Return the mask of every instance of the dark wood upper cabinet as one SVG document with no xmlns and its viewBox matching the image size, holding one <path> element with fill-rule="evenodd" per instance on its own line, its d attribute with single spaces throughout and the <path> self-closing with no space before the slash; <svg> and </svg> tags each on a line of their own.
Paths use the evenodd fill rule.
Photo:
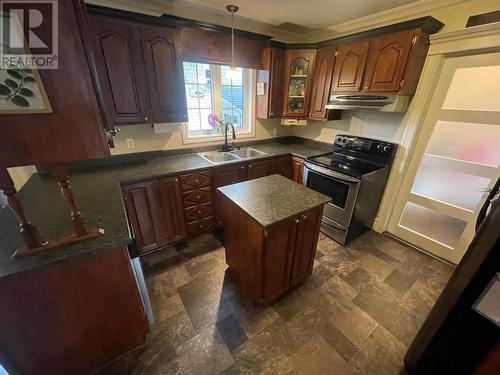
<svg viewBox="0 0 500 375">
<path fill-rule="evenodd" d="M 148 121 L 149 111 L 149 97 L 139 35 L 136 25 L 130 22 L 102 16 L 90 16 L 89 20 L 94 39 L 95 60 L 106 109 L 105 111 L 109 122 L 116 125 L 144 123 Z"/>
<path fill-rule="evenodd" d="M 165 222 L 165 243 L 171 243 L 181 240 L 187 237 L 182 193 L 181 188 L 181 183 L 179 177 L 168 177 L 159 179 L 159 186 L 163 212 L 163 219 Z"/>
<path fill-rule="evenodd" d="M 1 129 L 0 144 L 1 155 L 0 167 L 12 167 L 26 165 L 38 165 L 104 157 L 110 153 L 106 137 L 100 100 L 95 89 L 94 73 L 90 41 L 85 37 L 89 35 L 87 21 L 82 0 L 57 1 L 58 19 L 58 44 L 59 56 L 57 69 L 39 69 L 38 73 L 52 111 L 48 113 L 28 113 L 21 107 L 21 114 L 0 114 Z M 28 98 L 28 104 L 33 100 Z"/>
<path fill-rule="evenodd" d="M 255 179 L 263 177 L 268 176 L 275 173 L 275 160 L 263 160 L 259 161 L 251 162 L 248 166 L 248 180 Z"/>
<path fill-rule="evenodd" d="M 360 91 L 362 87 L 362 81 L 369 48 L 369 40 L 365 40 L 359 42 L 343 45 L 339 47 L 336 53 L 336 59 L 333 77 L 333 81 L 331 91 L 333 93 L 356 92 Z"/>
<path fill-rule="evenodd" d="M 257 82 L 264 85 L 264 93 L 256 96 L 256 117 L 264 119 L 271 118 L 277 118 L 281 117 L 282 110 L 283 106 L 284 88 L 285 62 L 285 50 L 280 48 L 268 47 L 263 52 L 263 60 L 264 70 L 257 71 Z"/>
<path fill-rule="evenodd" d="M 94 15 L 89 17 L 93 34 L 96 65 L 100 87 L 104 98 L 106 116 L 111 124 L 116 125 L 147 123 L 181 122 L 186 120 L 187 116 L 182 65 L 182 59 L 180 51 L 180 35 L 177 29 L 159 26 L 147 25 L 105 16 Z"/>
<path fill-rule="evenodd" d="M 309 114 L 310 97 L 316 52 L 315 50 L 286 50 L 285 77 L 285 90 L 282 117 L 297 118 L 307 118 Z"/>
<path fill-rule="evenodd" d="M 186 103 L 180 46 L 179 30 L 163 27 L 147 25 L 140 25 L 140 35 L 147 77 L 151 107 L 152 121 L 159 123 L 166 122 L 181 122 L 187 119 Z"/>
<path fill-rule="evenodd" d="M 385 35 L 371 40 L 368 55 L 363 82 L 363 91 L 368 92 L 398 92 L 404 85 L 404 79 L 405 71 L 412 46 L 415 44 L 417 36 L 414 30 L 410 30 L 394 34 Z"/>
<path fill-rule="evenodd" d="M 316 55 L 315 69 L 312 86 L 311 100 L 309 118 L 315 120 L 331 120 L 340 118 L 340 111 L 327 110 L 325 107 L 329 99 L 332 82 L 333 71 L 335 62 L 335 47 L 319 48 Z"/>
</svg>

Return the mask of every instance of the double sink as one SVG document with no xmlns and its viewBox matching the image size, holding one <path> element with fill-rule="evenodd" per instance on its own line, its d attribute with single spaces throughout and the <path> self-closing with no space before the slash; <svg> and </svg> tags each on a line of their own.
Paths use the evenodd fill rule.
<svg viewBox="0 0 500 375">
<path fill-rule="evenodd" d="M 266 153 L 252 148 L 242 148 L 242 149 L 226 152 L 216 151 L 201 153 L 197 154 L 209 162 L 213 164 L 218 164 L 233 161 L 250 159 L 266 155 Z"/>
</svg>

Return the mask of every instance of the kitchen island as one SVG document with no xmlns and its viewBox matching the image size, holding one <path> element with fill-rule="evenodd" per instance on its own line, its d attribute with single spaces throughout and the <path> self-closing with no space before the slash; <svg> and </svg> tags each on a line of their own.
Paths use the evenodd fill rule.
<svg viewBox="0 0 500 375">
<path fill-rule="evenodd" d="M 312 272 L 321 219 L 324 205 L 329 202 L 330 198 L 294 182 L 277 174 L 270 176 L 218 188 L 222 201 L 224 220 L 224 244 L 226 252 L 226 260 L 232 276 L 247 296 L 257 305 L 264 305 L 278 298 L 292 288 L 301 284 Z"/>
<path fill-rule="evenodd" d="M 76 162 L 69 165 L 72 189 L 76 196 L 78 206 L 88 226 L 104 228 L 104 234 L 84 241 L 68 244 L 26 257 L 12 257 L 14 250 L 23 244 L 17 217 L 8 206 L 0 210 L 0 294 L 3 298 L 0 314 L 0 361 L 12 373 L 61 373 L 84 374 L 90 372 L 143 343 L 149 329 L 141 299 L 147 300 L 147 291 L 142 289 L 139 296 L 136 268 L 131 268 L 130 257 L 137 257 L 137 251 L 133 251 L 138 240 L 137 232 L 129 227 L 122 189 L 125 185 L 146 183 L 163 178 L 170 180 L 189 174 L 217 175 L 220 185 L 228 179 L 227 168 L 245 171 L 252 166 L 249 178 L 257 176 L 270 158 L 297 157 L 303 158 L 323 153 L 331 146 L 295 139 L 284 139 L 243 144 L 256 147 L 266 155 L 250 160 L 212 164 L 190 149 L 158 151 L 133 155 L 120 155 L 94 160 Z M 53 238 L 72 232 L 70 213 L 55 180 L 41 167 L 20 190 L 17 196 L 22 201 L 28 217 L 37 227 L 44 238 Z M 196 149 L 203 152 L 214 150 L 217 146 Z"/>
</svg>

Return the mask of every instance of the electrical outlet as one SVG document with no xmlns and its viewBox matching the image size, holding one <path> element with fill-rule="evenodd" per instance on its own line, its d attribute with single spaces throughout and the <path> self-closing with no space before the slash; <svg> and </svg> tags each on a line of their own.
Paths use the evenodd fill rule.
<svg viewBox="0 0 500 375">
<path fill-rule="evenodd" d="M 279 129 L 275 128 L 273 130 L 273 136 L 277 136 L 278 134 L 278 130 Z"/>
<path fill-rule="evenodd" d="M 128 139 L 126 139 L 127 145 L 128 148 L 131 149 L 135 148 L 135 143 L 134 139 L 130 138 Z"/>
</svg>

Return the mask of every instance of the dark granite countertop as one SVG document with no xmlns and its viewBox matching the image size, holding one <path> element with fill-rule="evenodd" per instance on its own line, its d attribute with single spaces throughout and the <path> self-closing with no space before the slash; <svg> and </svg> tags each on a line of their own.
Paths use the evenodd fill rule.
<svg viewBox="0 0 500 375">
<path fill-rule="evenodd" d="M 33 256 L 11 259 L 14 250 L 23 244 L 17 219 L 9 207 L 4 208 L 0 213 L 0 279 L 78 256 L 95 254 L 106 249 L 125 245 L 132 242 L 122 198 L 120 184 L 156 177 L 221 166 L 212 164 L 195 154 L 177 154 L 172 150 L 164 153 L 155 151 L 153 159 L 144 157 L 140 159 L 118 156 L 80 164 L 78 168 L 70 170 L 70 181 L 77 200 L 77 204 L 89 228 L 98 226 L 105 230 L 105 234 L 98 237 L 52 249 Z M 62 197 L 56 181 L 45 173 L 35 173 L 18 193 L 29 219 L 37 226 L 43 238 L 48 239 L 72 233 L 69 208 Z M 322 153 L 328 149 L 328 145 L 316 143 L 304 142 L 299 139 L 283 143 L 274 141 L 255 143 L 250 146 L 267 153 L 261 158 L 290 154 L 306 157 Z M 249 162 L 248 158 L 237 162 Z"/>
<path fill-rule="evenodd" d="M 263 227 L 265 228 L 298 215 L 308 210 L 326 204 L 332 199 L 306 187 L 277 174 L 269 176 L 260 178 L 239 183 L 218 188 L 224 195 L 237 205 Z"/>
</svg>

